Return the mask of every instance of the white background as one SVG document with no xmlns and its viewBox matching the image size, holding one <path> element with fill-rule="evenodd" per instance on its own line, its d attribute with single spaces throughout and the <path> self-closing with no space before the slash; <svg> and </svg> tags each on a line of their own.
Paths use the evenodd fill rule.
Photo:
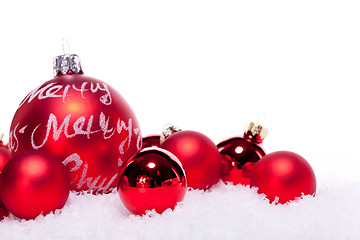
<svg viewBox="0 0 360 240">
<path fill-rule="evenodd" d="M 107 82 L 120 92 L 132 107 L 141 125 L 143 135 L 159 133 L 164 125 L 170 122 L 183 129 L 194 130 L 204 133 L 217 143 L 231 136 L 242 134 L 245 123 L 249 120 L 255 121 L 263 112 L 266 116 L 263 125 L 269 129 L 269 134 L 263 145 L 267 151 L 288 150 L 296 152 L 308 160 L 318 176 L 327 175 L 339 175 L 347 179 L 360 179 L 358 175 L 360 159 L 358 153 L 360 137 L 359 116 L 360 42 L 360 6 L 358 1 L 273 1 L 110 1 L 0 1 L 0 60 L 1 102 L 0 132 L 8 132 L 12 117 L 22 99 L 35 87 L 52 78 L 52 58 L 62 53 L 62 39 L 67 37 L 72 52 L 80 56 L 85 74 Z"/>
</svg>

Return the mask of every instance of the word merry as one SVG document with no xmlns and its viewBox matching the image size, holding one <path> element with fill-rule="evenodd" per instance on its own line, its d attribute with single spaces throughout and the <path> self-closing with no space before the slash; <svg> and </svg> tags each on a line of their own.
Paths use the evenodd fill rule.
<svg viewBox="0 0 360 240">
<path fill-rule="evenodd" d="M 118 119 L 115 127 L 109 126 L 110 117 L 106 117 L 102 111 L 99 117 L 98 127 L 94 128 L 94 117 L 92 114 L 87 120 L 84 115 L 78 118 L 70 125 L 72 115 L 68 114 L 59 125 L 58 119 L 54 113 L 50 113 L 45 129 L 45 136 L 40 143 L 35 142 L 39 130 L 42 124 L 38 124 L 31 132 L 31 145 L 33 149 L 41 149 L 47 142 L 52 133 L 53 140 L 57 141 L 60 137 L 62 135 L 69 139 L 79 135 L 85 135 L 89 140 L 93 134 L 101 132 L 104 139 L 109 139 L 115 134 L 120 134 L 124 131 L 127 131 L 126 139 L 122 140 L 119 146 L 119 153 L 123 155 L 130 146 L 133 132 L 137 137 L 137 149 L 141 149 L 141 136 L 139 128 L 133 129 L 131 117 L 128 119 L 127 123 L 119 118 Z M 24 134 L 28 129 L 28 124 L 18 130 L 20 124 L 18 122 L 13 131 L 10 132 L 10 139 L 9 144 L 11 152 L 17 152 L 19 145 L 18 134 Z"/>
<path fill-rule="evenodd" d="M 98 83 L 89 82 L 91 83 L 85 81 L 78 85 L 74 84 L 68 84 L 64 85 L 53 82 L 49 83 L 44 86 L 40 86 L 36 88 L 26 96 L 24 100 L 20 103 L 19 108 L 25 103 L 29 103 L 35 99 L 41 100 L 49 98 L 62 98 L 63 103 L 65 103 L 68 96 L 68 91 L 73 90 L 81 94 L 82 98 L 85 98 L 84 93 L 88 91 L 94 94 L 98 92 L 98 91 L 104 93 L 98 100 L 105 105 L 109 105 L 112 103 L 112 99 L 110 91 L 107 85 L 108 84 L 96 82 Z"/>
</svg>

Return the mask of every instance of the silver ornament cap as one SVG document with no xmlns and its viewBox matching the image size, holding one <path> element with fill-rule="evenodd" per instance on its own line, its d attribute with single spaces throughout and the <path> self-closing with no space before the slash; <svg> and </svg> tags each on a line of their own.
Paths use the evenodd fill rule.
<svg viewBox="0 0 360 240">
<path fill-rule="evenodd" d="M 83 73 L 82 70 L 81 66 L 80 59 L 77 54 L 63 54 L 65 55 L 60 55 L 54 58 L 53 63 L 53 72 L 54 76 L 57 76 L 62 74 L 75 73 Z"/>
<path fill-rule="evenodd" d="M 174 133 L 175 132 L 182 131 L 181 129 L 177 128 L 177 127 L 170 124 L 168 124 L 164 126 L 162 133 L 160 137 L 160 144 L 162 144 L 166 139 L 168 137 Z"/>
</svg>

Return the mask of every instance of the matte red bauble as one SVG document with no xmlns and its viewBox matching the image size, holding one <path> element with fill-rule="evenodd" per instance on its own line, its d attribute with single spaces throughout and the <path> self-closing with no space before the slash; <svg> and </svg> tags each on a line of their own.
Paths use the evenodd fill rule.
<svg viewBox="0 0 360 240">
<path fill-rule="evenodd" d="M 41 150 L 46 151 L 60 159 L 67 167 L 70 172 L 71 184 L 71 190 L 86 191 L 90 190 L 94 193 L 108 192 L 117 186 L 119 168 L 129 157 L 141 148 L 141 137 L 139 125 L 133 112 L 121 95 L 107 84 L 101 81 L 83 74 L 77 55 L 63 55 L 57 57 L 54 62 L 55 78 L 41 85 L 27 95 L 20 105 L 13 119 L 11 126 L 9 147 L 13 156 L 29 150 Z"/>
<path fill-rule="evenodd" d="M 259 161 L 255 166 L 252 174 L 250 178 L 250 187 L 258 187 L 258 193 L 264 193 L 271 203 L 278 196 L 278 202 L 282 204 L 302 196 L 302 194 L 307 195 L 315 195 L 316 189 L 316 178 L 312 168 L 308 162 L 301 156 L 295 153 L 287 151 L 278 151 L 266 155 L 262 158 Z"/>
<path fill-rule="evenodd" d="M 267 133 L 267 129 L 259 125 L 249 122 L 244 133 L 244 137 L 237 137 L 231 138 L 222 142 L 217 145 L 219 151 L 222 157 L 222 164 L 221 179 L 225 182 L 230 182 L 234 184 L 234 185 L 238 184 L 249 185 L 250 180 L 250 176 L 255 163 L 262 157 L 266 154 L 265 153 L 261 146 L 261 144 Z"/>
<path fill-rule="evenodd" d="M 169 134 L 165 133 L 165 139 L 160 146 L 160 147 L 169 151 L 175 155 L 183 165 L 187 178 L 188 187 L 196 189 L 206 189 L 218 182 L 221 169 L 221 158 L 216 146 L 208 137 L 198 132 L 186 130 L 188 131 L 173 131 Z"/>
<path fill-rule="evenodd" d="M 186 184 L 186 179 L 184 171 L 180 163 L 176 157 L 168 151 L 155 147 L 151 148 L 146 148 L 142 150 L 135 156 L 129 159 L 127 163 L 120 169 L 120 180 L 118 188 L 119 195 L 126 208 L 131 212 L 135 214 L 143 214 L 148 210 L 155 209 L 156 212 L 161 213 L 169 208 L 173 209 L 177 204 L 177 203 L 183 199 L 187 189 Z"/>
<path fill-rule="evenodd" d="M 160 135 L 155 135 L 151 136 L 145 137 L 142 139 L 142 148 L 155 147 L 159 147 L 160 145 Z"/>
<path fill-rule="evenodd" d="M 0 195 L 4 205 L 7 210 L 17 217 L 24 219 L 33 219 L 41 214 L 45 215 L 57 209 L 61 209 L 65 204 L 68 198 L 70 190 L 70 184 L 68 172 L 63 164 L 52 156 L 45 152 L 37 151 L 29 151 L 15 156 L 7 163 L 2 172 L 1 177 L 2 182 Z"/>
</svg>

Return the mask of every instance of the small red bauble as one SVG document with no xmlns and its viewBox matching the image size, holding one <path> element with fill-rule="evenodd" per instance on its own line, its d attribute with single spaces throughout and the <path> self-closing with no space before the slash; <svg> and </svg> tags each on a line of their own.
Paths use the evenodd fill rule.
<svg viewBox="0 0 360 240">
<path fill-rule="evenodd" d="M 1 141 L 0 143 L 0 172 L 1 172 L 6 163 L 10 160 L 11 157 L 10 154 L 8 147 L 1 144 Z"/>
<path fill-rule="evenodd" d="M 33 219 L 41 214 L 45 215 L 52 211 L 62 208 L 65 204 L 68 198 L 70 190 L 70 185 L 68 173 L 64 165 L 59 161 L 47 153 L 39 151 L 29 151 L 15 156 L 7 163 L 2 172 L 1 177 L 2 182 L 0 195 L 4 205 L 7 210 L 17 217 L 25 219 Z"/>
<path fill-rule="evenodd" d="M 295 153 L 287 151 L 278 151 L 266 155 L 262 158 L 259 161 L 255 166 L 252 174 L 250 178 L 250 187 L 258 187 L 258 193 L 264 193 L 271 202 L 278 196 L 278 203 L 285 203 L 303 195 L 314 195 L 316 191 L 316 178 L 312 168 L 308 162 L 301 156 Z"/>
<path fill-rule="evenodd" d="M 139 125 L 135 116 L 130 107 L 118 92 L 102 81 L 83 75 L 77 55 L 61 55 L 56 58 L 54 64 L 55 78 L 43 84 L 31 92 L 21 103 L 12 121 L 10 132 L 10 140 L 9 144 L 12 156 L 30 150 L 44 150 L 57 157 L 67 166 L 70 173 L 71 183 L 71 190 L 86 191 L 90 190 L 94 193 L 108 192 L 117 186 L 119 169 L 122 164 L 141 147 L 141 137 Z"/>
<path fill-rule="evenodd" d="M 159 147 L 160 145 L 160 135 L 151 135 L 153 136 L 144 137 L 142 140 L 142 148 L 155 147 Z"/>
<path fill-rule="evenodd" d="M 179 201 L 183 199 L 186 192 L 186 179 L 184 171 L 180 163 L 176 157 L 168 151 L 155 147 L 151 148 L 146 148 L 140 151 L 137 155 L 130 158 L 126 164 L 120 169 L 120 179 L 118 188 L 118 192 L 121 199 L 126 208 L 131 212 L 135 214 L 143 214 L 148 210 L 155 209 L 156 212 L 161 213 L 169 208 L 173 209 Z"/>
<path fill-rule="evenodd" d="M 4 144 L 2 140 L 3 138 L 3 134 L 0 134 L 0 173 L 1 175 L 2 170 L 6 164 L 10 159 L 11 158 L 9 149 L 8 148 L 7 144 Z M 4 217 L 5 215 L 6 217 L 8 212 L 4 207 L 0 196 L 0 219 L 1 221 Z M 1 176 L 0 178 L 0 193 L 1 191 Z"/>
<path fill-rule="evenodd" d="M 1 200 L 1 194 L 0 196 L 0 221 L 6 216 L 8 215 L 8 212 L 5 208 Z M 0 194 L 1 192 L 1 188 L 2 182 L 1 184 L 2 180 L 1 182 L 1 175 L 0 178 Z"/>
<path fill-rule="evenodd" d="M 187 178 L 188 187 L 196 189 L 206 189 L 218 182 L 221 169 L 221 157 L 215 144 L 206 136 L 198 132 L 186 130 L 188 131 L 173 131 L 169 134 L 166 133 L 165 139 L 160 146 L 160 147 L 169 151 L 175 155 L 183 165 Z"/>
<path fill-rule="evenodd" d="M 222 180 L 226 182 L 230 182 L 236 185 L 237 184 L 249 185 L 251 172 L 252 172 L 254 165 L 259 159 L 265 155 L 265 153 L 261 146 L 261 144 L 267 133 L 267 129 L 250 121 L 246 128 L 246 130 L 243 137 L 237 137 L 231 138 L 222 142 L 217 145 L 219 151 L 222 157 L 222 167 L 221 176 Z"/>
</svg>

